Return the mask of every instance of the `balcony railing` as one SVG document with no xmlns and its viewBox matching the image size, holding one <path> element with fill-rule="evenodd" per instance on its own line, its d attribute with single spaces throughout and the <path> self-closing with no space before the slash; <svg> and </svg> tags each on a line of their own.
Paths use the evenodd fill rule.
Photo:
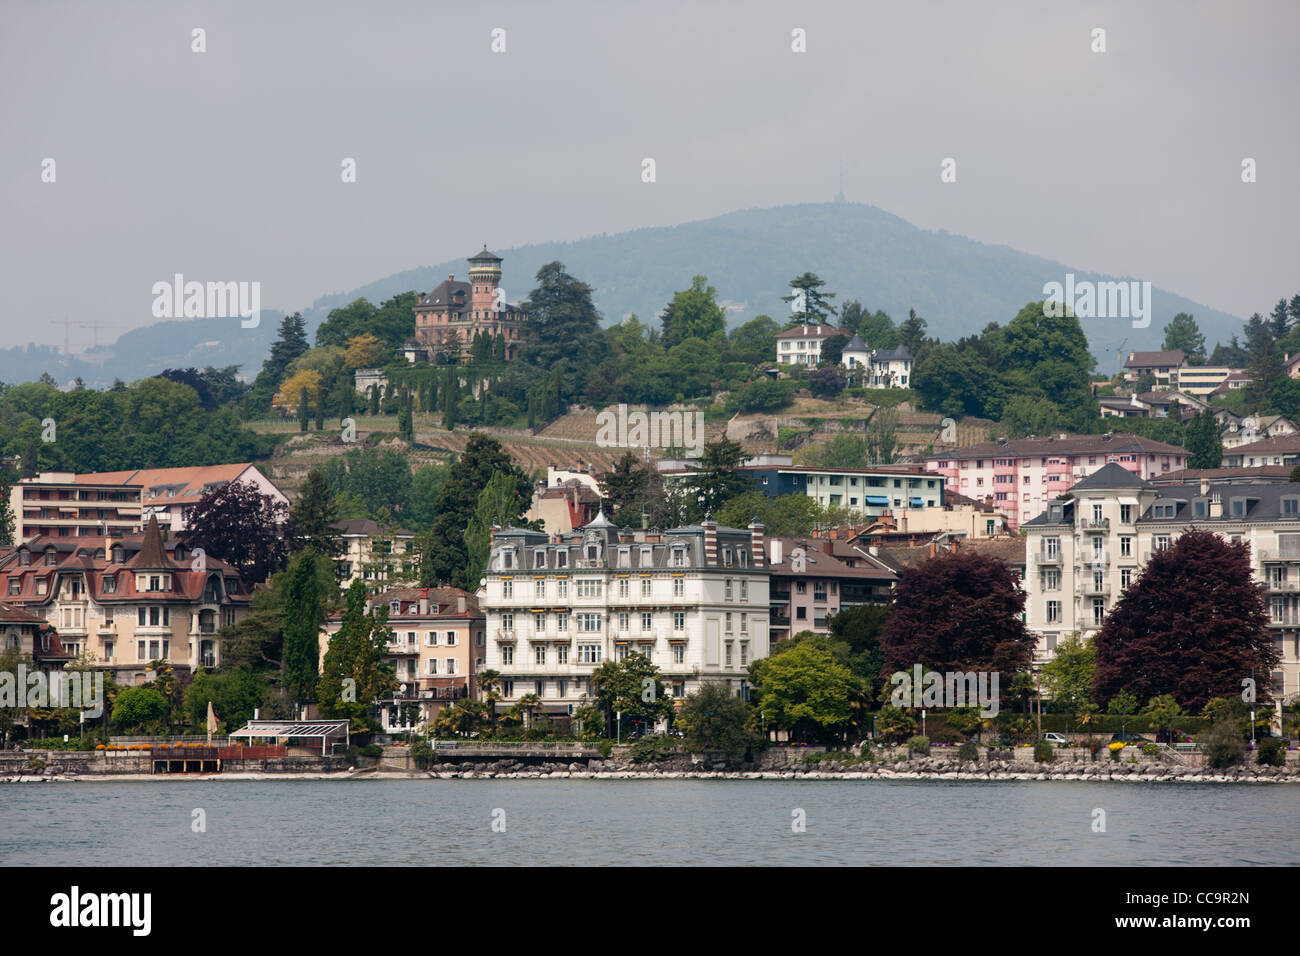
<svg viewBox="0 0 1300 956">
<path fill-rule="evenodd" d="M 1059 551 L 1052 553 L 1045 551 L 1039 551 L 1037 558 L 1039 564 L 1059 565 L 1061 562 L 1061 554 Z"/>
<path fill-rule="evenodd" d="M 1109 518 L 1103 518 L 1098 520 L 1081 520 L 1079 524 L 1080 528 L 1085 531 L 1104 531 L 1109 529 Z"/>
</svg>

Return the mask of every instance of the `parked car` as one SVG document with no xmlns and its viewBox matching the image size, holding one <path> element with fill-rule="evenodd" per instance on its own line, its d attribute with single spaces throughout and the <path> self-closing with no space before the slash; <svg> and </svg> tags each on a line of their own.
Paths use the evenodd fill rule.
<svg viewBox="0 0 1300 956">
<path fill-rule="evenodd" d="M 1058 747 L 1066 747 L 1069 743 L 1068 739 L 1062 734 L 1054 732 L 1048 732 L 1043 734 L 1043 740 Z"/>
<path fill-rule="evenodd" d="M 1112 734 L 1111 742 L 1121 742 L 1138 745 L 1152 742 L 1148 739 L 1138 734 L 1128 732 Z"/>
</svg>

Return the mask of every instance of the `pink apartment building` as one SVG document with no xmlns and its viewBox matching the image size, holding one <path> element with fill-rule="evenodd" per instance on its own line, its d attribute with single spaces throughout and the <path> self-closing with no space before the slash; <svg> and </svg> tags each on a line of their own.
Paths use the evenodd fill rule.
<svg viewBox="0 0 1300 956">
<path fill-rule="evenodd" d="M 926 469 L 945 475 L 947 488 L 979 501 L 991 498 L 996 506 L 1006 514 L 1009 529 L 1015 531 L 1020 524 L 1047 510 L 1047 503 L 1066 491 L 1073 484 L 1113 462 L 1147 480 L 1187 467 L 1188 452 L 1183 448 L 1141 437 L 1114 432 L 1103 435 L 1060 436 L 986 442 L 933 455 L 926 460 Z"/>
</svg>

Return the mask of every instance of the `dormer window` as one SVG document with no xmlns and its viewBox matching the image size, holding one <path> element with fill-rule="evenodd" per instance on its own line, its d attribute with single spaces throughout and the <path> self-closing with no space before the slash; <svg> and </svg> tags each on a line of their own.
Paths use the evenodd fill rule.
<svg viewBox="0 0 1300 956">
<path fill-rule="evenodd" d="M 55 565 L 57 558 L 57 553 L 53 550 L 49 550 L 45 552 L 44 559 L 45 566 L 51 566 Z"/>
<path fill-rule="evenodd" d="M 514 568 L 514 555 L 512 550 L 504 550 L 502 553 L 503 568 L 508 570 Z"/>
<path fill-rule="evenodd" d="M 686 549 L 681 546 L 672 548 L 672 554 L 671 559 L 673 567 L 686 567 Z"/>
<path fill-rule="evenodd" d="M 390 602 L 389 611 L 392 616 L 399 616 L 401 606 L 400 601 L 394 600 Z"/>
<path fill-rule="evenodd" d="M 594 561 L 599 559 L 599 545 L 594 543 L 586 545 L 586 559 L 590 561 Z"/>
<path fill-rule="evenodd" d="M 726 546 L 723 550 L 724 566 L 729 567 L 732 565 L 732 549 Z"/>
<path fill-rule="evenodd" d="M 31 566 L 31 553 L 26 550 L 20 551 L 20 566 Z"/>
<path fill-rule="evenodd" d="M 123 562 L 123 549 L 119 546 L 115 546 L 111 549 L 112 557 L 112 563 L 119 564 Z"/>
<path fill-rule="evenodd" d="M 543 547 L 535 550 L 534 557 L 534 565 L 536 569 L 542 569 L 546 568 L 546 551 Z"/>
<path fill-rule="evenodd" d="M 1293 516 L 1300 515 L 1300 498 L 1290 497 L 1281 499 L 1281 511 L 1283 515 Z"/>
</svg>

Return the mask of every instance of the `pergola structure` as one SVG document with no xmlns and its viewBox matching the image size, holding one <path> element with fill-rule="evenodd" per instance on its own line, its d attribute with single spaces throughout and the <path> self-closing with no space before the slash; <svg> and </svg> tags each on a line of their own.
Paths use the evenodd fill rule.
<svg viewBox="0 0 1300 956">
<path fill-rule="evenodd" d="M 314 721 L 274 720 L 251 720 L 245 727 L 230 734 L 231 738 L 257 738 L 270 739 L 285 743 L 295 739 L 320 739 L 322 756 L 326 755 L 326 743 L 332 739 L 340 739 L 350 745 L 349 720 L 318 720 Z"/>
</svg>

